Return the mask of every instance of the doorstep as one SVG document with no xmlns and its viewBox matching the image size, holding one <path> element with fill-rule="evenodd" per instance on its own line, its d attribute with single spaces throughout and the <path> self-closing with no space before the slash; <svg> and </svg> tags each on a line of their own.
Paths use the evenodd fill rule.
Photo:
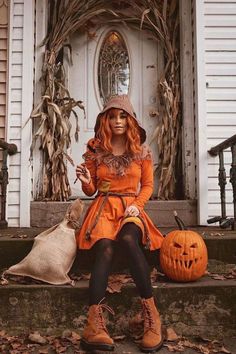
<svg viewBox="0 0 236 354">
<path fill-rule="evenodd" d="M 162 318 L 163 323 L 168 327 L 173 327 L 177 334 L 187 336 L 195 336 L 212 337 L 217 340 L 223 336 L 236 336 L 236 281 L 232 279 L 224 280 L 214 280 L 207 275 L 194 282 L 186 283 L 177 283 L 160 278 L 153 282 L 153 290 Z M 38 330 L 43 333 L 61 333 L 66 329 L 78 331 L 82 330 L 86 318 L 88 295 L 88 281 L 80 280 L 73 287 L 69 285 L 57 286 L 42 284 L 11 284 L 0 287 L 0 306 L 1 310 L 0 319 L 1 327 L 8 332 L 15 333 Z M 108 294 L 105 301 L 115 310 L 114 318 L 110 317 L 108 326 L 112 335 L 121 335 L 128 331 L 127 325 L 129 319 L 135 316 L 140 310 L 140 303 L 134 284 L 125 284 L 120 293 Z"/>
<path fill-rule="evenodd" d="M 197 200 L 175 200 L 163 201 L 149 200 L 145 206 L 145 210 L 155 224 L 159 227 L 176 226 L 175 220 L 173 215 L 173 211 L 176 210 L 179 217 L 183 220 L 186 225 L 197 225 Z M 48 202 L 32 201 L 31 204 L 31 214 L 30 225 L 33 227 L 50 227 L 62 221 L 66 212 L 67 207 L 73 202 L 71 201 L 66 202 L 46 201 Z M 91 199 L 84 199 L 84 215 L 88 207 L 91 203 Z"/>
</svg>

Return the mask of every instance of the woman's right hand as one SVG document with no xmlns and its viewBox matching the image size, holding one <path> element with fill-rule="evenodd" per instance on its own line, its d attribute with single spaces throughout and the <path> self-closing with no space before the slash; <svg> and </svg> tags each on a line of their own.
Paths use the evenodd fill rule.
<svg viewBox="0 0 236 354">
<path fill-rule="evenodd" d="M 79 164 L 81 165 L 77 165 L 76 170 L 76 175 L 79 180 L 83 183 L 89 184 L 91 181 L 91 176 L 89 171 L 86 167 L 85 164 Z"/>
</svg>

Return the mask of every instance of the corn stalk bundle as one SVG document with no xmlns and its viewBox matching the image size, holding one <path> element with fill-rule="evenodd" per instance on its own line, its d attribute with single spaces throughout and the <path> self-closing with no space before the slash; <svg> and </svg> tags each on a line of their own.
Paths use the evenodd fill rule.
<svg viewBox="0 0 236 354">
<path fill-rule="evenodd" d="M 77 140 L 79 127 L 78 124 L 78 117 L 73 107 L 78 106 L 83 110 L 82 102 L 76 101 L 70 97 L 69 93 L 65 87 L 65 77 L 62 64 L 55 62 L 54 54 L 47 51 L 45 54 L 45 63 L 44 67 L 45 83 L 46 88 L 41 103 L 32 111 L 31 118 L 40 118 L 39 126 L 37 131 L 34 135 L 31 150 L 33 150 L 37 139 L 41 137 L 41 148 L 43 152 L 44 163 L 43 168 L 43 182 L 42 191 L 43 199 L 58 200 L 67 200 L 71 193 L 70 187 L 67 175 L 67 167 L 65 162 L 63 153 L 65 149 L 69 147 L 71 142 L 70 134 L 71 130 L 71 124 L 69 118 L 72 111 L 76 119 L 76 128 L 75 135 Z"/>
<path fill-rule="evenodd" d="M 103 1 L 51 0 L 49 3 L 49 12 L 48 33 L 43 43 L 46 47 L 43 67 L 42 70 L 43 93 L 41 101 L 31 114 L 31 118 L 37 118 L 38 129 L 34 135 L 31 150 L 35 149 L 36 141 L 40 136 L 41 142 L 40 148 L 43 152 L 43 175 L 42 198 L 55 201 L 62 201 L 67 200 L 71 194 L 71 190 L 68 178 L 67 167 L 65 159 L 68 155 L 64 151 L 69 148 L 71 142 L 71 128 L 70 117 L 73 112 L 76 122 L 75 140 L 78 140 L 79 127 L 78 122 L 78 116 L 74 108 L 77 106 L 84 110 L 83 102 L 71 98 L 65 83 L 66 81 L 63 64 L 63 53 L 66 47 L 71 55 L 71 47 L 69 43 L 69 36 L 79 30 L 84 31 L 90 19 L 108 10 L 107 7 L 103 8 Z"/>
<path fill-rule="evenodd" d="M 159 11 L 159 20 L 158 22 L 162 24 L 163 36 L 163 43 L 165 51 L 165 68 L 159 84 L 159 89 L 162 107 L 161 114 L 161 125 L 156 137 L 158 145 L 159 159 L 159 164 L 157 172 L 159 176 L 158 193 L 157 197 L 164 199 L 173 199 L 176 194 L 177 179 L 180 171 L 182 170 L 182 162 L 181 158 L 182 146 L 182 137 L 181 133 L 182 123 L 180 108 L 180 96 L 179 73 L 179 44 L 178 40 L 179 26 L 179 18 L 177 0 L 171 0 L 167 5 L 167 1 L 163 1 L 163 8 L 162 15 Z"/>
<path fill-rule="evenodd" d="M 159 42 L 163 49 L 165 62 L 164 69 L 158 84 L 158 88 L 160 100 L 160 115 L 161 121 L 158 123 L 152 138 L 157 142 L 159 160 L 157 169 L 158 179 L 158 186 L 157 199 L 173 199 L 176 195 L 176 190 L 177 180 L 179 173 L 182 169 L 181 163 L 181 130 L 182 122 L 180 114 L 180 97 L 179 74 L 179 25 L 178 0 L 135 0 L 126 0 L 123 12 L 118 14 L 128 25 L 135 27 L 139 24 L 139 28 L 148 31 Z"/>
<path fill-rule="evenodd" d="M 133 7 L 135 12 L 140 14 L 141 18 L 141 23 L 140 27 L 151 32 L 159 42 L 163 49 L 164 55 L 164 69 L 158 84 L 158 91 L 160 99 L 159 115 L 160 120 L 154 133 L 153 138 L 157 143 L 159 160 L 157 169 L 158 179 L 158 184 L 157 199 L 174 199 L 176 192 L 177 173 L 182 170 L 180 157 L 181 151 L 181 127 L 182 125 L 180 113 L 180 97 L 179 74 L 179 45 L 178 41 L 179 25 L 178 4 L 178 0 L 165 0 L 161 1 L 149 0 L 137 2 Z"/>
<path fill-rule="evenodd" d="M 76 131 L 76 138 L 78 138 L 78 117 L 74 110 L 75 105 L 83 109 L 82 101 L 77 101 L 71 98 L 65 84 L 65 77 L 63 67 L 63 49 L 67 48 L 71 55 L 71 49 L 69 38 L 75 31 L 87 32 L 88 39 L 94 37 L 93 27 L 110 22 L 122 22 L 126 25 L 142 30 L 147 30 L 162 45 L 165 58 L 165 67 L 158 86 L 161 103 L 160 115 L 161 119 L 154 134 L 154 138 L 157 142 L 159 155 L 158 173 L 159 177 L 158 198 L 169 199 L 175 197 L 176 177 L 176 171 L 182 167 L 178 165 L 178 151 L 180 150 L 181 124 L 179 105 L 180 96 L 179 81 L 178 24 L 178 0 L 119 0 L 115 1 L 101 0 L 49 0 L 49 13 L 48 34 L 45 39 L 46 50 L 43 71 L 44 88 L 41 102 L 32 113 L 32 118 L 40 117 L 39 129 L 34 136 L 32 148 L 34 148 L 36 139 L 41 136 L 41 145 L 44 155 L 43 188 L 42 197 L 53 200 L 67 200 L 71 193 L 67 175 L 67 168 L 64 159 L 66 155 L 62 152 L 71 145 L 70 137 L 71 125 L 69 119 L 72 112 L 77 120 Z"/>
</svg>

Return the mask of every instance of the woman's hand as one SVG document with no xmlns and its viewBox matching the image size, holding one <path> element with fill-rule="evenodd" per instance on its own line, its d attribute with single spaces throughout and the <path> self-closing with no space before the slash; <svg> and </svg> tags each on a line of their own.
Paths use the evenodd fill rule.
<svg viewBox="0 0 236 354">
<path fill-rule="evenodd" d="M 126 216 L 130 216 L 137 217 L 139 214 L 139 210 L 135 205 L 131 205 L 127 207 L 124 214 Z"/>
<path fill-rule="evenodd" d="M 91 176 L 89 170 L 86 168 L 85 164 L 79 164 L 81 165 L 77 165 L 76 170 L 76 175 L 79 180 L 83 183 L 89 184 L 91 180 Z"/>
</svg>

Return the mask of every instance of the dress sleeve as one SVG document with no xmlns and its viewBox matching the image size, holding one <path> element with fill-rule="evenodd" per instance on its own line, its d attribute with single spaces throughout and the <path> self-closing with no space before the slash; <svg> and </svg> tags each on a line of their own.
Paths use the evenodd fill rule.
<svg viewBox="0 0 236 354">
<path fill-rule="evenodd" d="M 82 189 L 85 194 L 89 196 L 92 196 L 97 190 L 97 180 L 96 173 L 97 169 L 96 164 L 96 155 L 95 144 L 94 139 L 90 139 L 87 145 L 87 150 L 83 155 L 84 161 L 85 159 L 85 164 L 89 171 L 90 171 L 91 179 L 90 183 L 83 183 L 82 181 Z"/>
<path fill-rule="evenodd" d="M 150 198 L 152 194 L 154 181 L 153 180 L 153 165 L 152 154 L 150 148 L 146 147 L 143 150 L 143 156 L 141 162 L 141 179 L 140 184 L 141 184 L 139 193 L 135 200 L 133 204 L 137 206 L 139 210 L 143 209 L 146 203 Z"/>
</svg>

